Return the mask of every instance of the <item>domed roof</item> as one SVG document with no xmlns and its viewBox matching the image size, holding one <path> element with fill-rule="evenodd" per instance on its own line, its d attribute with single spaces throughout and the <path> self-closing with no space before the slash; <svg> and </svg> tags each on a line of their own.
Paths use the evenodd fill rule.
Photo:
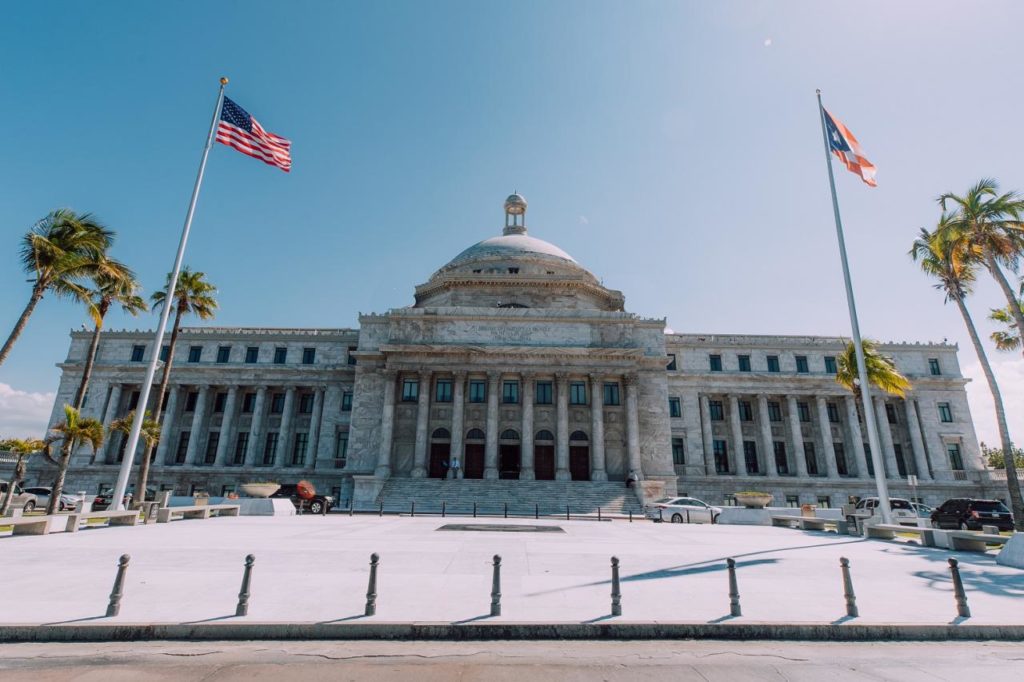
<svg viewBox="0 0 1024 682">
<path fill-rule="evenodd" d="M 509 234 L 486 239 L 466 249 L 449 262 L 442 270 L 457 266 L 472 261 L 494 258 L 514 258 L 518 256 L 529 256 L 552 257 L 576 264 L 575 260 L 570 255 L 560 248 L 546 241 L 524 234 Z"/>
</svg>

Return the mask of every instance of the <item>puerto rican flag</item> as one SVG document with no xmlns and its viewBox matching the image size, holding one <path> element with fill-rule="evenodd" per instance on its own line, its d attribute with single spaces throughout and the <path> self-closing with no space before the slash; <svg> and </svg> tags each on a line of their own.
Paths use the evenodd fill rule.
<svg viewBox="0 0 1024 682">
<path fill-rule="evenodd" d="M 860 176 L 864 183 L 875 188 L 878 184 L 875 180 L 876 168 L 871 162 L 867 160 L 856 138 L 844 124 L 830 114 L 827 110 L 823 110 L 824 114 L 830 150 L 841 160 L 848 170 Z"/>
</svg>

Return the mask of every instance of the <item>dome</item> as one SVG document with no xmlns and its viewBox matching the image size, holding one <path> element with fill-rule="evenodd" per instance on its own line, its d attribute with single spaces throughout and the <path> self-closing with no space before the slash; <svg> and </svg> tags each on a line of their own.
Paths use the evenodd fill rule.
<svg viewBox="0 0 1024 682">
<path fill-rule="evenodd" d="M 464 250 L 447 264 L 442 271 L 481 260 L 528 258 L 554 259 L 577 265 L 576 261 L 570 255 L 560 248 L 546 241 L 524 234 L 509 234 L 486 239 Z"/>
<path fill-rule="evenodd" d="M 520 215 L 525 213 L 527 207 L 527 203 L 524 197 L 518 193 L 514 193 L 506 199 L 504 206 L 506 213 Z"/>
</svg>

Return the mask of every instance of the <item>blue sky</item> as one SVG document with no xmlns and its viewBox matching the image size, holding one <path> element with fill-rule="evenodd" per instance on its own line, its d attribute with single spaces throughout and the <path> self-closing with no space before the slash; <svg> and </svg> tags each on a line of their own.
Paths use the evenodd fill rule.
<svg viewBox="0 0 1024 682">
<path fill-rule="evenodd" d="M 32 223 L 56 206 L 94 212 L 119 233 L 114 253 L 134 267 L 150 292 L 169 270 L 221 74 L 231 77 L 229 95 L 270 129 L 293 140 L 294 171 L 287 175 L 220 145 L 213 149 L 186 261 L 220 287 L 219 325 L 356 327 L 358 313 L 408 305 L 414 286 L 466 246 L 500 231 L 502 199 L 515 188 L 528 197 L 530 234 L 555 242 L 626 296 L 629 310 L 666 319 L 676 332 L 849 334 L 813 90 L 822 88 L 827 106 L 852 129 L 879 170 L 876 190 L 842 170 L 837 178 L 864 332 L 880 339 L 959 341 L 979 432 L 992 442 L 991 407 L 960 319 L 905 255 L 918 229 L 937 219 L 936 195 L 993 175 L 1008 188 L 1024 188 L 1019 135 L 1022 4 L 1014 2 L 551 2 L 248 2 L 32 2 L 8 6 L 0 30 L 0 84 L 6 96 L 0 119 L 6 134 L 0 188 L 0 334 L 12 327 L 30 291 L 17 259 L 17 240 Z M 45 298 L 0 374 L 0 433 L 43 427 L 69 336 L 86 318 L 71 304 Z M 1024 364 L 1017 355 L 996 357 L 1017 435 L 1024 430 Z M 1002 298 L 985 282 L 970 304 L 980 321 Z M 115 313 L 108 327 L 151 327 L 155 319 L 131 320 Z"/>
</svg>

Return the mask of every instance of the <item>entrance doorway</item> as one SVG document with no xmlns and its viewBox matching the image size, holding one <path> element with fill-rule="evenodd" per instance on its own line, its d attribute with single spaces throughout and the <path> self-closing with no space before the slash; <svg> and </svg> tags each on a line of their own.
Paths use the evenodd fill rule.
<svg viewBox="0 0 1024 682">
<path fill-rule="evenodd" d="M 535 435 L 534 460 L 535 480 L 555 480 L 555 467 L 554 436 L 550 431 L 542 430 Z"/>
<path fill-rule="evenodd" d="M 467 434 L 466 438 L 465 453 L 462 464 L 464 472 L 464 478 L 471 479 L 482 479 L 484 474 L 484 469 L 485 447 L 484 442 L 485 436 L 484 432 L 479 429 L 471 429 Z"/>
<path fill-rule="evenodd" d="M 519 435 L 515 430 L 508 429 L 500 433 L 499 442 L 499 479 L 518 480 L 520 476 L 521 460 L 520 440 Z"/>
<path fill-rule="evenodd" d="M 590 450 L 587 435 L 581 431 L 577 431 L 570 434 L 569 463 L 571 480 L 576 481 L 586 481 L 590 480 Z"/>
<path fill-rule="evenodd" d="M 443 428 L 439 428 L 434 431 L 431 437 L 431 442 L 428 472 L 428 477 L 441 479 L 446 478 L 451 462 L 449 461 L 450 447 L 450 432 Z"/>
</svg>

